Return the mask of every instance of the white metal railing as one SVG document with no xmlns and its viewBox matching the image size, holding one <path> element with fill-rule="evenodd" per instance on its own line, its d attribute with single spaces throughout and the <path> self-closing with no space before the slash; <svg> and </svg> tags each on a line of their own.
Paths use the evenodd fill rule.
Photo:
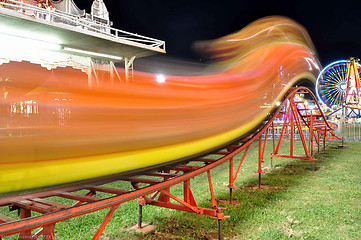
<svg viewBox="0 0 361 240">
<path fill-rule="evenodd" d="M 112 37 L 116 39 L 139 43 L 147 46 L 156 50 L 165 50 L 165 41 L 160 40 L 136 34 L 114 28 L 113 28 L 108 25 L 99 23 L 95 21 L 91 18 L 87 18 L 88 14 L 84 17 L 75 16 L 55 9 L 53 10 L 49 8 L 45 9 L 31 4 L 24 3 L 20 0 L 0 0 L 0 10 L 1 7 L 19 12 L 28 15 L 33 16 L 39 19 L 44 20 L 50 23 L 61 23 L 66 24 L 72 26 L 79 27 L 82 29 L 94 32 Z"/>
<path fill-rule="evenodd" d="M 346 122 L 341 124 L 340 122 L 336 124 L 339 125 L 337 129 L 335 129 L 335 134 L 339 137 L 344 139 L 344 141 L 355 142 L 361 142 L 361 123 L 350 123 Z M 273 131 L 275 138 L 276 139 L 280 139 L 279 138 L 281 134 L 282 126 L 280 125 L 276 125 Z M 309 136 L 309 132 L 307 128 L 305 126 L 303 130 L 303 136 L 304 134 L 306 140 L 308 140 Z M 298 130 L 294 129 L 295 133 L 293 138 L 295 139 L 293 140 L 301 140 Z M 285 128 L 286 133 L 284 137 L 286 139 L 288 139 L 291 129 L 289 126 L 286 130 Z M 269 127 L 267 137 L 268 135 L 268 139 L 272 139 L 272 128 L 270 128 Z M 265 135 L 265 133 L 263 133 L 263 138 Z"/>
<path fill-rule="evenodd" d="M 342 124 L 341 133 L 337 135 L 340 135 L 340 137 L 343 137 L 345 141 L 356 142 L 361 142 L 361 123 L 347 123 L 347 122 Z"/>
<path fill-rule="evenodd" d="M 275 124 L 274 127 L 273 131 L 271 126 L 270 129 L 269 127 L 267 134 L 267 139 L 273 139 L 273 133 L 275 139 L 279 139 L 280 138 L 283 125 L 281 124 Z M 303 130 L 302 131 L 304 136 L 307 141 L 309 137 L 309 131 L 307 127 L 305 126 L 303 126 Z M 285 130 L 285 132 L 284 139 L 288 139 L 290 136 L 291 132 L 291 128 L 289 125 Z M 295 140 L 301 140 L 301 137 L 299 133 L 298 129 L 294 129 L 294 133 L 293 138 Z M 262 136 L 265 137 L 266 133 L 265 131 L 263 134 L 262 132 Z"/>
</svg>

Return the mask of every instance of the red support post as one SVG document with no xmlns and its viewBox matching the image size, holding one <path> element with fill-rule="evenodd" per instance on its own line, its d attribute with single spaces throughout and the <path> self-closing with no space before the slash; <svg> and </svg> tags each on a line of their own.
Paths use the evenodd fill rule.
<svg viewBox="0 0 361 240">
<path fill-rule="evenodd" d="M 296 107 L 293 101 L 292 101 L 290 105 L 290 107 L 294 113 L 295 115 L 295 120 L 297 127 L 299 131 L 300 136 L 304 149 L 305 153 L 307 158 L 310 158 L 310 156 L 309 152 L 307 148 L 306 140 L 303 132 L 302 125 L 300 121 L 298 113 L 296 109 Z"/>
<path fill-rule="evenodd" d="M 246 156 L 251 144 L 248 144 L 248 146 L 246 148 L 242 158 L 239 164 L 235 173 L 236 174 L 233 174 L 234 162 L 234 157 L 230 158 L 229 169 L 229 185 L 228 185 L 230 192 L 230 197 L 229 202 L 223 201 L 225 200 L 219 200 L 222 202 L 230 204 L 240 204 L 237 202 L 233 202 L 233 195 L 234 183 L 237 178 L 238 174 Z"/>
<path fill-rule="evenodd" d="M 249 149 L 251 145 L 250 143 L 245 150 L 245 151 L 239 165 L 238 166 L 238 167 L 235 174 L 234 175 L 230 180 L 231 183 L 232 181 L 232 187 L 237 177 L 241 167 L 247 154 Z"/>
<path fill-rule="evenodd" d="M 197 206 L 196 202 L 190 187 L 190 179 L 186 179 L 188 180 L 184 181 L 183 186 L 184 197 L 184 201 L 192 205 L 193 206 Z"/>
<path fill-rule="evenodd" d="M 229 204 L 233 204 L 233 190 L 234 186 L 233 175 L 233 162 L 234 158 L 232 158 L 234 157 L 230 158 L 229 169 L 229 187 L 228 185 L 230 193 Z M 220 200 L 223 202 L 226 202 L 222 200 Z"/>
<path fill-rule="evenodd" d="M 294 111 L 291 111 L 290 120 L 290 156 L 293 156 L 293 148 L 294 132 L 294 116 L 295 118 L 294 114 L 295 115 Z"/>
<path fill-rule="evenodd" d="M 267 141 L 268 133 L 268 129 L 270 128 L 266 128 L 265 133 L 265 139 L 263 144 L 262 157 L 262 163 L 264 160 L 264 155 Z"/>
<path fill-rule="evenodd" d="M 234 157 L 230 158 L 229 163 L 229 186 L 227 186 L 231 189 L 235 188 L 234 187 L 233 174 L 233 162 L 234 158 L 232 158 Z"/>
<path fill-rule="evenodd" d="M 33 239 L 31 230 L 25 230 L 21 232 L 20 232 L 19 236 L 19 240 L 24 239 L 28 239 L 32 240 Z M 21 219 L 30 218 L 31 216 L 31 211 L 27 209 L 23 208 L 20 208 L 20 217 Z"/>
<path fill-rule="evenodd" d="M 313 137 L 314 125 L 313 127 L 314 123 L 314 117 L 312 113 L 312 109 L 310 113 L 310 114 L 309 118 L 310 116 L 309 131 L 309 149 L 311 158 L 313 158 Z"/>
<path fill-rule="evenodd" d="M 166 203 L 170 203 L 170 199 L 169 195 L 170 191 L 170 188 L 166 188 L 161 191 L 160 192 L 160 196 L 159 194 L 158 201 L 160 201 Z"/>
<path fill-rule="evenodd" d="M 273 154 L 275 151 L 275 137 L 274 128 L 274 124 L 273 120 L 271 124 L 272 128 L 272 133 L 273 147 Z"/>
<path fill-rule="evenodd" d="M 93 240 L 98 240 L 105 228 L 115 211 L 119 206 L 120 204 L 116 205 L 115 205 L 111 207 L 108 213 L 102 223 L 99 227 L 96 233 L 93 238 Z"/>
<path fill-rule="evenodd" d="M 327 130 L 325 126 L 324 130 L 325 129 L 324 133 L 323 144 L 323 151 L 325 151 L 325 143 L 327 134 Z"/>
<path fill-rule="evenodd" d="M 50 240 L 55 240 L 54 227 L 55 224 L 48 224 L 50 225 L 45 225 L 43 228 L 43 239 Z"/>
<path fill-rule="evenodd" d="M 259 174 L 263 173 L 262 170 L 263 155 L 264 151 L 262 148 L 262 135 L 260 135 L 259 138 L 259 149 L 258 153 L 259 151 L 258 158 L 258 169 L 256 173 L 260 173 Z M 265 140 L 265 144 L 266 142 L 267 137 Z"/>
<path fill-rule="evenodd" d="M 320 131 L 317 131 L 317 137 L 316 141 L 318 149 L 318 153 L 319 153 L 320 143 L 321 136 Z"/>
<path fill-rule="evenodd" d="M 208 180 L 211 194 L 212 207 L 213 209 L 217 208 L 217 203 L 215 199 L 214 191 L 212 182 L 211 177 L 210 171 L 207 171 Z"/>
<path fill-rule="evenodd" d="M 261 186 L 261 174 L 263 173 L 262 168 L 262 164 L 264 157 L 264 153 L 267 140 L 267 131 L 265 135 L 265 140 L 262 149 L 262 136 L 260 133 L 259 138 L 259 147 L 258 166 L 258 170 L 259 171 L 255 172 L 259 174 L 259 178 L 258 187 L 260 190 Z"/>
<path fill-rule="evenodd" d="M 291 112 L 290 114 L 291 108 L 289 103 L 288 111 L 287 109 L 286 115 L 282 128 L 277 144 L 276 149 L 274 152 L 274 155 L 277 155 L 279 151 L 279 149 L 284 137 L 286 129 L 287 129 L 290 122 L 290 121 L 287 120 L 289 119 Z"/>
</svg>

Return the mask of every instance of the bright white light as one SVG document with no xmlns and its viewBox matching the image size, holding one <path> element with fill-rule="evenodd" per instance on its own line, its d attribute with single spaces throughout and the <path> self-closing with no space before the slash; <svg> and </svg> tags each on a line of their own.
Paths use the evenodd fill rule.
<svg viewBox="0 0 361 240">
<path fill-rule="evenodd" d="M 62 42 L 60 39 L 54 36 L 49 35 L 42 33 L 35 33 L 31 31 L 25 31 L 18 28 L 14 28 L 14 26 L 10 25 L 6 25 L 0 24 L 0 33 L 15 37 L 22 38 L 31 39 L 37 41 L 51 43 L 60 45 Z"/>
<path fill-rule="evenodd" d="M 281 102 L 276 102 L 276 105 L 277 107 L 281 105 Z"/>
<path fill-rule="evenodd" d="M 340 86 L 342 90 L 346 90 L 347 84 L 346 83 L 342 83 Z"/>
<path fill-rule="evenodd" d="M 122 60 L 122 57 L 120 57 L 112 55 L 105 54 L 94 52 L 87 51 L 79 49 L 72 48 L 66 47 L 64 47 L 64 50 L 67 51 L 79 53 L 87 55 L 90 55 L 100 57 L 111 59 L 120 60 Z"/>
<path fill-rule="evenodd" d="M 166 80 L 166 78 L 164 77 L 165 76 L 160 74 L 156 76 L 156 81 L 159 83 L 164 83 Z"/>
<path fill-rule="evenodd" d="M 60 45 L 56 43 L 51 42 L 47 42 L 21 37 L 4 34 L 0 33 L 0 43 L 2 46 L 6 46 L 7 48 L 20 49 L 18 50 L 29 49 L 45 49 L 56 50 L 60 50 Z"/>
</svg>

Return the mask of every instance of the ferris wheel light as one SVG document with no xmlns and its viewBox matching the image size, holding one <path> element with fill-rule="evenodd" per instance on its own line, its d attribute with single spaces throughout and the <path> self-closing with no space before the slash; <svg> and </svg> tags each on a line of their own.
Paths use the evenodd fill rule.
<svg viewBox="0 0 361 240">
<path fill-rule="evenodd" d="M 326 66 L 320 73 L 317 78 L 316 85 L 316 93 L 317 97 L 322 104 L 326 105 L 329 109 L 335 106 L 339 106 L 343 105 L 345 101 L 347 101 L 346 97 L 350 95 L 350 87 L 359 86 L 359 77 L 361 74 L 361 65 L 353 58 L 346 60 L 339 60 L 331 63 Z"/>
</svg>

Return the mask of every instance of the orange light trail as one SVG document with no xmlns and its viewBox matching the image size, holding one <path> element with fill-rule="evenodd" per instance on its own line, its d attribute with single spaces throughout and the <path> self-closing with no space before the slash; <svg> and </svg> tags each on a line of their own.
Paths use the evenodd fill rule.
<svg viewBox="0 0 361 240">
<path fill-rule="evenodd" d="M 315 82 L 320 66 L 311 41 L 306 31 L 292 20 L 282 17 L 269 17 L 256 21 L 237 33 L 204 44 L 203 49 L 217 61 L 210 69 L 218 69 L 214 73 L 200 76 L 164 76 L 161 82 L 157 81 L 157 75 L 143 72 L 135 72 L 134 78 L 126 82 L 115 81 L 105 74 L 101 80 L 90 88 L 86 74 L 78 70 L 67 68 L 59 68 L 49 71 L 38 65 L 22 62 L 4 63 L 0 68 L 0 194 L 79 181 L 145 168 L 187 157 L 216 148 L 248 133 L 261 123 L 273 110 L 291 86 L 301 79 Z"/>
</svg>

